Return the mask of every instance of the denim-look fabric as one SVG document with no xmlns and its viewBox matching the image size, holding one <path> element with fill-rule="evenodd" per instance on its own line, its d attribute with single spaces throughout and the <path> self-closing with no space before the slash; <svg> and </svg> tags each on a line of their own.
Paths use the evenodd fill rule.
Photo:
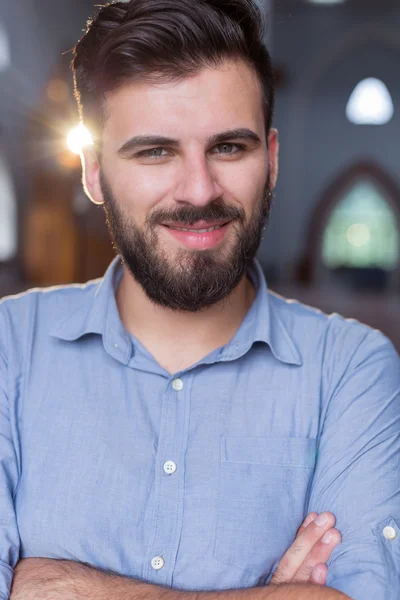
<svg viewBox="0 0 400 600">
<path fill-rule="evenodd" d="M 292 542 L 302 520 L 309 511 L 332 511 L 343 539 L 330 558 L 327 584 L 358 600 L 399 600 L 400 588 L 400 360 L 392 345 L 380 332 L 334 314 L 330 316 L 269 292 L 258 260 L 253 261 L 248 271 L 258 293 L 240 328 L 228 344 L 213 351 L 196 364 L 171 376 L 121 324 L 114 295 L 122 274 L 121 261 L 117 256 L 103 278 L 80 285 L 32 290 L 0 302 L 0 599 L 8 599 L 13 569 L 20 557 L 48 557 L 79 561 L 159 585 L 188 590 L 219 590 L 267 585 L 282 555 Z"/>
</svg>

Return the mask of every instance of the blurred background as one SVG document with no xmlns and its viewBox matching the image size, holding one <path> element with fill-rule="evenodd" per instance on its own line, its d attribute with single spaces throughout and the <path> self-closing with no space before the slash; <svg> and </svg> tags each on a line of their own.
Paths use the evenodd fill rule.
<svg viewBox="0 0 400 600">
<path fill-rule="evenodd" d="M 258 254 L 270 288 L 287 297 L 294 298 L 321 309 L 357 319 L 385 332 L 400 352 L 400 0 L 257 0 L 269 20 L 267 37 L 276 72 L 277 94 L 275 125 L 281 133 L 280 175 L 270 224 Z M 82 135 L 79 130 L 70 69 L 71 50 L 83 32 L 87 18 L 96 11 L 93 0 L 20 0 L 0 3 L 0 297 L 35 287 L 81 282 L 102 276 L 114 254 L 105 224 L 103 208 L 92 205 L 82 191 L 79 151 Z"/>
</svg>

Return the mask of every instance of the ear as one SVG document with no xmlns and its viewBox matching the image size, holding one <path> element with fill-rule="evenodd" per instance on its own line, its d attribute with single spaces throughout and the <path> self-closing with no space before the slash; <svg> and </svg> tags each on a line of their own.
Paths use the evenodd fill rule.
<svg viewBox="0 0 400 600">
<path fill-rule="evenodd" d="M 269 165 L 269 169 L 271 180 L 271 190 L 275 188 L 278 176 L 279 164 L 279 146 L 278 133 L 277 129 L 271 128 L 268 138 L 268 149 Z"/>
<path fill-rule="evenodd" d="M 81 150 L 82 172 L 82 181 L 84 190 L 86 194 L 93 203 L 97 205 L 101 205 L 104 204 L 104 200 L 100 184 L 100 166 L 97 154 L 93 146 L 86 146 Z"/>
</svg>

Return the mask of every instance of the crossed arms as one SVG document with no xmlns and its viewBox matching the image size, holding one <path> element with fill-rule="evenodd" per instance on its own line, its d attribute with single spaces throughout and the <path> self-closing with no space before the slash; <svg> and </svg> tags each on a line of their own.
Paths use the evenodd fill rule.
<svg viewBox="0 0 400 600">
<path fill-rule="evenodd" d="M 263 600 L 267 598 L 274 600 L 348 600 L 348 596 L 332 589 L 310 584 L 294 584 L 272 585 L 264 587 L 216 592 L 190 592 L 170 589 L 107 573 L 82 564 L 68 561 L 35 558 L 21 560 L 15 568 L 10 600 L 108 600 L 112 598 L 116 600 Z"/>
<path fill-rule="evenodd" d="M 341 542 L 340 533 L 334 528 L 335 518 L 331 513 L 324 513 L 325 520 L 316 519 L 318 513 L 310 513 L 298 530 L 294 541 L 283 556 L 268 587 L 224 591 L 220 592 L 192 592 L 167 588 L 120 576 L 108 571 L 98 570 L 89 565 L 65 560 L 55 560 L 39 558 L 30 558 L 19 561 L 15 568 L 10 600 L 77 600 L 81 598 L 99 600 L 112 597 L 116 600 L 150 600 L 154 599 L 175 600 L 229 600 L 233 599 L 254 600 L 269 598 L 277 600 L 289 599 L 300 600 L 306 599 L 337 600 L 349 597 L 334 590 L 321 587 L 325 583 L 327 568 L 325 564 L 334 548 Z M 330 541 L 326 543 L 326 535 L 330 534 Z"/>
</svg>

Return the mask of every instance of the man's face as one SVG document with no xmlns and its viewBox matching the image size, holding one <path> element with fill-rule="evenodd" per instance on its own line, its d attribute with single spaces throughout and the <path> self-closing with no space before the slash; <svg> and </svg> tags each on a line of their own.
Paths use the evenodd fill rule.
<svg viewBox="0 0 400 600">
<path fill-rule="evenodd" d="M 266 141 L 261 88 L 256 76 L 244 63 L 228 61 L 218 69 L 204 69 L 196 75 L 178 82 L 153 84 L 137 82 L 124 86 L 106 97 L 107 117 L 104 129 L 101 166 L 87 157 L 85 178 L 88 191 L 96 202 L 104 202 L 109 228 L 115 244 L 126 264 L 147 295 L 155 304 L 179 311 L 199 311 L 226 298 L 242 279 L 248 263 L 256 255 L 270 210 L 272 188 L 275 184 L 277 168 L 277 147 L 276 132 L 271 132 L 268 150 Z M 207 229 L 216 223 L 224 226 L 212 232 L 182 232 L 172 228 Z"/>
</svg>

